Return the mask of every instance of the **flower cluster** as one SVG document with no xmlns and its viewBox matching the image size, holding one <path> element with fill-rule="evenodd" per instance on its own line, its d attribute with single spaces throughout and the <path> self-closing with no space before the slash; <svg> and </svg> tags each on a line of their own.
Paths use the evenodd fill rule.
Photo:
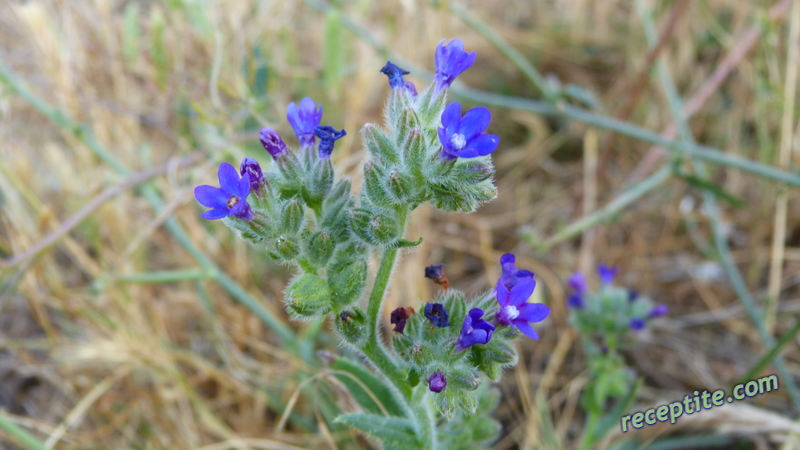
<svg viewBox="0 0 800 450">
<path fill-rule="evenodd" d="M 490 379 L 497 380 L 503 368 L 516 363 L 517 355 L 511 341 L 522 335 L 538 340 L 538 334 L 530 324 L 545 320 L 550 311 L 546 305 L 528 302 L 535 289 L 534 273 L 516 268 L 514 254 L 505 254 L 500 261 L 502 272 L 493 290 L 471 301 L 461 292 L 450 289 L 441 292 L 435 302 L 425 303 L 422 317 L 409 314 L 410 307 L 397 308 L 391 314 L 396 333 L 393 339 L 394 350 L 412 366 L 413 370 L 428 378 L 430 390 L 440 395 L 438 403 L 444 414 L 450 415 L 457 406 L 470 411 L 471 393 L 481 383 L 477 373 L 484 372 Z M 434 280 L 444 278 L 442 264 L 426 267 L 425 276 Z"/>
</svg>

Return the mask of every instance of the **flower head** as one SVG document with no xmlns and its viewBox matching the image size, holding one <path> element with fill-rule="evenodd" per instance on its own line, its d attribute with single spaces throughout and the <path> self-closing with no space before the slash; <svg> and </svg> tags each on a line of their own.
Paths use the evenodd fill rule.
<svg viewBox="0 0 800 450">
<path fill-rule="evenodd" d="M 444 375 L 441 371 L 435 371 L 428 379 L 429 389 L 433 392 L 438 393 L 442 392 L 445 388 L 447 384 L 446 379 Z"/>
<path fill-rule="evenodd" d="M 403 76 L 411 73 L 401 68 L 394 64 L 389 61 L 387 61 L 386 65 L 379 71 L 384 74 L 388 77 L 390 86 L 393 90 L 394 89 L 405 87 L 405 82 Z"/>
<path fill-rule="evenodd" d="M 287 118 L 294 130 L 302 147 L 304 148 L 313 146 L 315 142 L 315 128 L 320 125 L 322 114 L 322 105 L 315 103 L 310 97 L 306 97 L 301 100 L 299 107 L 294 102 L 290 103 L 287 109 Z"/>
<path fill-rule="evenodd" d="M 201 217 L 210 220 L 220 219 L 225 217 L 234 216 L 246 221 L 251 220 L 255 215 L 246 200 L 251 190 L 251 182 L 249 173 L 245 173 L 241 178 L 234 167 L 230 164 L 223 162 L 218 169 L 219 188 L 207 185 L 197 186 L 194 191 L 195 196 L 199 203 L 212 209 L 203 213 Z"/>
<path fill-rule="evenodd" d="M 390 317 L 390 323 L 394 325 L 393 331 L 403 334 L 408 319 L 414 312 L 413 308 L 409 307 L 400 307 L 391 312 Z"/>
<path fill-rule="evenodd" d="M 543 320 L 549 315 L 550 309 L 545 304 L 527 302 L 535 288 L 534 274 L 526 270 L 516 270 L 513 284 L 507 282 L 511 277 L 506 274 L 506 264 L 510 270 L 513 260 L 507 255 L 500 259 L 502 265 L 505 259 L 504 272 L 496 286 L 496 298 L 500 307 L 496 317 L 498 323 L 503 326 L 513 326 L 517 328 L 523 333 L 533 339 L 538 339 L 538 335 L 528 322 L 539 322 Z"/>
<path fill-rule="evenodd" d="M 436 93 L 449 87 L 456 77 L 462 73 L 473 64 L 476 58 L 476 52 L 468 53 L 464 50 L 464 43 L 459 39 L 454 39 L 444 46 L 445 39 L 441 41 L 436 48 L 435 57 L 436 72 L 434 80 L 436 84 Z"/>
<path fill-rule="evenodd" d="M 645 326 L 645 320 L 641 318 L 632 318 L 630 322 L 629 326 L 631 330 L 636 331 L 642 330 Z"/>
<path fill-rule="evenodd" d="M 460 351 L 470 347 L 476 344 L 488 344 L 496 327 L 483 319 L 484 311 L 479 308 L 473 308 L 465 318 L 462 327 L 461 332 L 456 344 L 456 349 Z"/>
<path fill-rule="evenodd" d="M 449 289 L 450 284 L 448 278 L 444 274 L 443 268 L 445 264 L 441 263 L 439 264 L 433 265 L 426 267 L 424 272 L 424 276 L 432 280 L 437 284 L 443 286 L 445 290 Z"/>
<path fill-rule="evenodd" d="M 320 143 L 318 149 L 320 159 L 325 159 L 329 158 L 334 146 L 334 142 L 346 135 L 346 131 L 343 129 L 339 131 L 335 130 L 332 126 L 317 126 L 314 131 L 315 135 L 320 138 Z"/>
<path fill-rule="evenodd" d="M 433 325 L 437 327 L 446 327 L 451 325 L 449 321 L 449 316 L 443 305 L 439 303 L 426 303 L 424 310 L 424 314 L 427 319 L 430 320 Z"/>
<path fill-rule="evenodd" d="M 586 277 L 581 273 L 573 273 L 568 280 L 568 284 L 573 290 L 576 294 L 583 295 L 588 291 Z"/>
<path fill-rule="evenodd" d="M 287 153 L 287 149 L 286 145 L 280 136 L 275 130 L 268 128 L 262 128 L 260 132 L 259 140 L 266 151 L 275 159 Z"/>
<path fill-rule="evenodd" d="M 260 192 L 261 184 L 264 179 L 264 175 L 260 166 L 256 160 L 247 156 L 243 160 L 240 166 L 240 172 L 242 176 L 249 174 L 251 190 L 257 193 Z"/>
<path fill-rule="evenodd" d="M 662 317 L 668 313 L 668 308 L 665 304 L 660 304 L 651 309 L 649 313 L 649 317 L 652 318 Z"/>
<path fill-rule="evenodd" d="M 573 293 L 569 295 L 567 300 L 567 304 L 570 308 L 577 309 L 582 309 L 585 307 L 585 303 L 584 299 L 581 295 Z"/>
<path fill-rule="evenodd" d="M 614 278 L 617 274 L 619 272 L 619 268 L 615 266 L 611 267 L 601 264 L 597 267 L 598 276 L 602 284 L 607 285 L 611 284 Z"/>
<path fill-rule="evenodd" d="M 494 151 L 499 143 L 499 139 L 496 135 L 484 134 L 491 120 L 491 114 L 486 107 L 476 107 L 466 113 L 462 119 L 461 112 L 461 105 L 456 102 L 447 106 L 441 116 L 442 127 L 437 130 L 443 148 L 441 158 L 445 160 L 452 160 L 458 157 L 465 158 L 471 158 L 490 154 Z"/>
</svg>

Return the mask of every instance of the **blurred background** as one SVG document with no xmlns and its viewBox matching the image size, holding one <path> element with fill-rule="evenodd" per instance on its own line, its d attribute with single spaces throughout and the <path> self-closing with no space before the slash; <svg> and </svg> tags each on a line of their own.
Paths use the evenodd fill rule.
<svg viewBox="0 0 800 450">
<path fill-rule="evenodd" d="M 797 448 L 797 404 L 792 402 L 791 375 L 800 374 L 796 319 L 800 309 L 800 211 L 797 175 L 785 171 L 798 163 L 796 97 L 800 8 L 791 1 L 462 1 L 221 1 L 1 0 L 0 7 L 0 439 L 6 448 L 29 447 L 70 448 L 360 448 L 371 444 L 332 421 L 338 411 L 354 407 L 317 352 L 339 353 L 333 331 L 324 323 L 289 323 L 282 309 L 282 292 L 292 272 L 235 237 L 221 222 L 203 221 L 192 191 L 197 184 L 215 184 L 217 164 L 249 156 L 270 164 L 257 138 L 260 127 L 275 127 L 292 146 L 295 138 L 284 117 L 287 103 L 309 96 L 324 104 L 323 122 L 349 131 L 334 150 L 333 162 L 357 184 L 364 152 L 359 131 L 364 122 L 379 123 L 389 86 L 380 69 L 389 58 L 408 70 L 420 90 L 432 77 L 434 48 L 441 39 L 459 38 L 479 56 L 455 86 L 449 99 L 489 107 L 502 145 L 494 152 L 499 198 L 470 215 L 446 214 L 424 206 L 413 216 L 408 235 L 425 241 L 400 259 L 387 307 L 430 300 L 439 288 L 422 277 L 424 266 L 442 262 L 454 287 L 474 295 L 492 287 L 499 273 L 498 256 L 513 250 L 521 267 L 534 271 L 539 283 L 533 300 L 549 304 L 554 312 L 540 328 L 540 341 L 524 340 L 520 364 L 499 383 L 502 432 L 494 448 L 574 448 L 584 425 L 579 396 L 588 376 L 580 339 L 567 325 L 566 278 L 575 271 L 591 273 L 598 262 L 621 267 L 618 282 L 669 306 L 670 314 L 638 334 L 639 344 L 624 355 L 643 383 L 631 413 L 680 399 L 696 390 L 729 389 L 745 377 L 779 373 L 780 390 L 622 435 L 616 425 L 603 446 L 624 444 L 632 448 Z M 712 155 L 689 162 L 694 138 Z M 668 151 L 655 145 L 674 138 L 681 142 Z"/>
</svg>

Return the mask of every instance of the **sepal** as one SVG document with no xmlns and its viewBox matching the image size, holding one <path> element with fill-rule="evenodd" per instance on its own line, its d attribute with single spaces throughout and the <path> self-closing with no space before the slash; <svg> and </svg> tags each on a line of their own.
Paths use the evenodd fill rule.
<svg viewBox="0 0 800 450">
<path fill-rule="evenodd" d="M 285 292 L 284 301 L 290 313 L 295 317 L 305 319 L 319 316 L 327 313 L 330 309 L 330 300 L 331 294 L 327 284 L 323 278 L 315 274 L 306 273 L 297 277 L 290 283 Z"/>
</svg>

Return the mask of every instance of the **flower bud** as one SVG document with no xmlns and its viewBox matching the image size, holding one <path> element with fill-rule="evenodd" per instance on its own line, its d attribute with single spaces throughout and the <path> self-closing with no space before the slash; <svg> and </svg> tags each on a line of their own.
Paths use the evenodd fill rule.
<svg viewBox="0 0 800 450">
<path fill-rule="evenodd" d="M 297 257 L 299 253 L 299 247 L 297 243 L 292 239 L 282 235 L 278 237 L 275 241 L 275 247 L 279 258 L 286 261 L 290 261 Z"/>
<path fill-rule="evenodd" d="M 397 163 L 399 153 L 395 145 L 390 140 L 388 136 L 379 128 L 372 124 L 367 123 L 362 129 L 362 132 L 367 149 L 373 157 L 383 158 L 393 163 Z"/>
<path fill-rule="evenodd" d="M 330 291 L 324 279 L 318 275 L 306 273 L 297 277 L 290 283 L 285 292 L 284 301 L 290 313 L 302 317 L 314 317 L 326 313 L 330 310 Z"/>
<path fill-rule="evenodd" d="M 329 232 L 323 229 L 324 230 L 314 233 L 308 241 L 307 246 L 307 252 L 309 260 L 316 267 L 324 267 L 332 255 L 335 248 L 335 244 Z"/>
<path fill-rule="evenodd" d="M 281 219 L 281 232 L 290 235 L 295 235 L 300 229 L 302 225 L 304 217 L 304 212 L 302 203 L 299 198 L 295 197 L 286 202 Z"/>
<path fill-rule="evenodd" d="M 414 195 L 412 193 L 412 181 L 405 175 L 396 168 L 391 170 L 386 180 L 386 187 L 391 197 L 391 201 L 395 204 L 404 205 L 412 203 Z"/>
<path fill-rule="evenodd" d="M 358 208 L 350 211 L 350 217 L 351 229 L 360 238 L 371 245 L 388 246 L 394 244 L 400 236 L 401 231 L 399 225 L 394 219 L 382 214 L 377 214 L 362 208 Z"/>
<path fill-rule="evenodd" d="M 353 258 L 346 254 L 347 257 L 337 260 L 327 269 L 328 285 L 330 289 L 333 301 L 337 306 L 342 307 L 349 305 L 358 300 L 364 292 L 366 286 L 368 267 L 366 256 L 359 256 L 355 254 Z"/>
<path fill-rule="evenodd" d="M 392 202 L 387 194 L 384 186 L 386 177 L 380 166 L 380 162 L 373 159 L 368 161 L 364 166 L 363 172 L 364 176 L 363 182 L 365 191 L 369 199 L 374 205 L 382 207 L 388 207 Z"/>
<path fill-rule="evenodd" d="M 246 156 L 243 160 L 240 166 L 240 172 L 242 176 L 249 173 L 251 191 L 257 194 L 261 191 L 261 186 L 264 180 L 264 176 L 261 167 L 255 159 Z"/>
<path fill-rule="evenodd" d="M 429 389 L 433 392 L 440 393 L 444 390 L 447 385 L 447 381 L 442 371 L 435 371 L 428 379 Z"/>
<path fill-rule="evenodd" d="M 412 176 L 420 183 L 426 183 L 427 179 L 423 174 L 423 170 L 425 165 L 426 153 L 426 149 L 424 137 L 421 129 L 416 128 L 409 131 L 409 135 L 403 146 L 404 159 L 409 169 Z"/>
<path fill-rule="evenodd" d="M 268 128 L 263 128 L 260 133 L 259 140 L 266 151 L 276 160 L 287 153 L 287 149 L 286 145 L 280 136 L 275 130 Z"/>
<path fill-rule="evenodd" d="M 335 328 L 343 338 L 347 342 L 354 345 L 359 345 L 366 336 L 368 332 L 365 313 L 358 307 L 342 311 L 335 320 Z"/>
<path fill-rule="evenodd" d="M 413 108 L 407 107 L 401 112 L 400 117 L 399 126 L 395 133 L 397 133 L 395 137 L 397 143 L 400 144 L 404 143 L 407 139 L 411 130 L 420 128 L 420 121 L 416 113 Z"/>
</svg>

